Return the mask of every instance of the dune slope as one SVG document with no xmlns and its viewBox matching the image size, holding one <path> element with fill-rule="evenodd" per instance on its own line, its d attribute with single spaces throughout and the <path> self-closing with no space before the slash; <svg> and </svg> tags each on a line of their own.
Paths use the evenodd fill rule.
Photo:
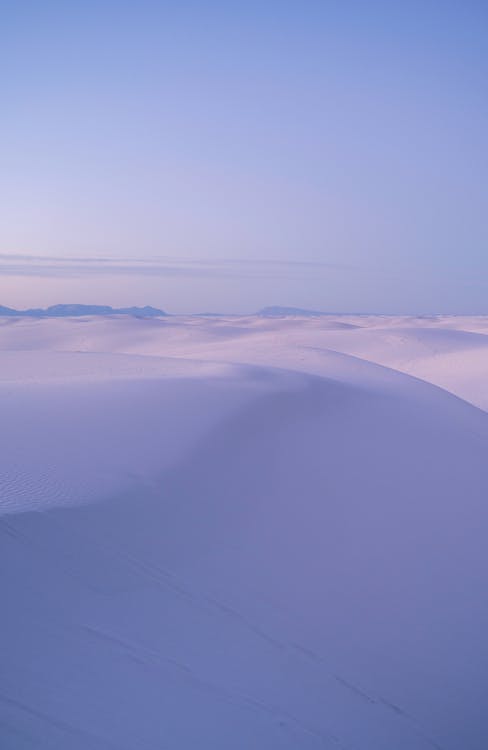
<svg viewBox="0 0 488 750">
<path fill-rule="evenodd" d="M 10 351 L 4 350 L 0 399 L 3 419 L 0 506 L 0 582 L 4 652 L 0 682 L 0 737 L 6 750 L 112 748 L 324 748 L 354 750 L 485 749 L 488 733 L 484 704 L 488 678 L 488 604 L 486 592 L 488 506 L 488 413 L 434 384 L 360 356 L 329 346 L 331 335 L 351 336 L 357 328 L 321 329 L 316 321 L 246 321 L 221 323 L 172 321 L 168 330 L 151 321 L 126 321 L 98 321 L 82 323 L 90 351 L 80 351 L 80 324 L 68 321 L 41 321 L 36 339 L 30 322 L 8 327 Z M 384 351 L 384 320 L 374 341 Z"/>
</svg>

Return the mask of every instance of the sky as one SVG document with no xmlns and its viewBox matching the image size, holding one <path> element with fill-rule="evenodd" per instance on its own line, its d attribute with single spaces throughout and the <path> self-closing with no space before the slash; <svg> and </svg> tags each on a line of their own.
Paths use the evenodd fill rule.
<svg viewBox="0 0 488 750">
<path fill-rule="evenodd" d="M 467 0 L 396 3 L 375 1 L 164 2 L 0 0 L 0 304 L 23 307 L 71 302 L 122 305 L 151 304 L 173 312 L 247 312 L 275 304 L 344 312 L 425 313 L 488 313 L 488 3 Z"/>
</svg>

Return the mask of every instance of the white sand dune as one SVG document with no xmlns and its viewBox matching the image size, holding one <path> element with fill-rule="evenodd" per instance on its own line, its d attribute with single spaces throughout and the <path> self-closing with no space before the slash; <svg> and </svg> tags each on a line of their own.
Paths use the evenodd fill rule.
<svg viewBox="0 0 488 750">
<path fill-rule="evenodd" d="M 39 748 L 52 750 L 223 749 L 484 750 L 488 744 L 485 698 L 488 685 L 488 549 L 488 328 L 486 318 L 405 318 L 333 316 L 321 318 L 103 318 L 0 321 L 0 400 L 2 420 L 0 463 L 0 561 L 3 651 L 0 676 L 0 746 L 8 750 Z"/>
</svg>

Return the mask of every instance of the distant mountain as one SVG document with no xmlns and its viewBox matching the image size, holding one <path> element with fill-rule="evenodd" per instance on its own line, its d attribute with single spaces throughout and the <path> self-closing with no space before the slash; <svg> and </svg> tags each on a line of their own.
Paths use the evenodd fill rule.
<svg viewBox="0 0 488 750">
<path fill-rule="evenodd" d="M 273 306 L 262 308 L 257 314 L 259 317 L 283 317 L 287 316 L 306 317 L 326 316 L 328 313 L 312 310 L 291 307 Z"/>
<path fill-rule="evenodd" d="M 109 306 L 97 305 L 69 304 L 59 304 L 43 309 L 16 310 L 8 307 L 0 306 L 0 316 L 45 318 L 46 317 L 67 317 L 117 315 L 129 315 L 135 317 L 159 317 L 168 315 L 164 311 L 150 306 L 139 307 L 113 308 Z"/>
<path fill-rule="evenodd" d="M 0 316 L 41 318 L 60 317 L 101 316 L 118 315 L 128 315 L 134 317 L 144 318 L 163 317 L 169 315 L 165 311 L 150 306 L 115 308 L 105 305 L 63 304 L 57 304 L 44 309 L 38 308 L 33 308 L 25 310 L 18 310 L 0 305 Z M 255 314 L 260 317 L 270 318 L 291 316 L 292 317 L 310 317 L 325 316 L 330 313 L 313 310 L 282 306 L 269 306 L 262 309 Z M 193 314 L 194 317 L 228 317 L 221 313 L 214 313 L 206 312 Z"/>
<path fill-rule="evenodd" d="M 18 315 L 19 313 L 15 310 L 11 308 L 0 305 L 0 316 L 5 316 Z"/>
</svg>

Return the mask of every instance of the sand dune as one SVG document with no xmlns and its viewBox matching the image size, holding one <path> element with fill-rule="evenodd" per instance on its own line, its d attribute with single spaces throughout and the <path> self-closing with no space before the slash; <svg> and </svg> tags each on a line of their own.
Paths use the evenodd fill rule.
<svg viewBox="0 0 488 750">
<path fill-rule="evenodd" d="M 484 705 L 488 676 L 487 530 L 488 526 L 488 338 L 485 318 L 402 318 L 344 316 L 312 318 L 95 318 L 3 321 L 0 325 L 0 398 L 2 418 L 0 478 L 0 565 L 4 653 L 0 680 L 0 738 L 5 749 L 206 748 L 324 748 L 352 750 L 485 750 L 488 734 Z"/>
</svg>

